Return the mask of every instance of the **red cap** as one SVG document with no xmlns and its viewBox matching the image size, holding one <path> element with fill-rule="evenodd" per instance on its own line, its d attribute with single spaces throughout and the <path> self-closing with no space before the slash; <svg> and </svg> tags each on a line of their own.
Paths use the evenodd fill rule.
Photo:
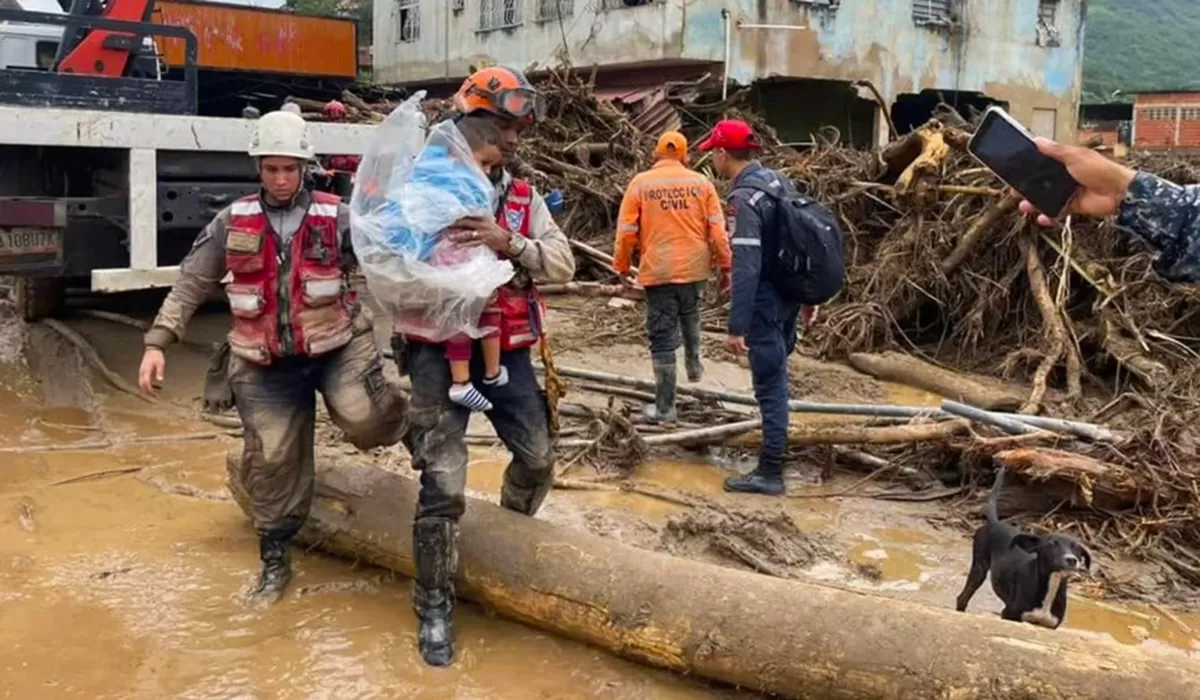
<svg viewBox="0 0 1200 700">
<path fill-rule="evenodd" d="M 700 151 L 708 151 L 716 148 L 731 150 L 761 150 L 762 146 L 758 141 L 751 127 L 745 122 L 738 120 L 722 120 L 715 125 L 708 137 L 695 147 Z"/>
</svg>

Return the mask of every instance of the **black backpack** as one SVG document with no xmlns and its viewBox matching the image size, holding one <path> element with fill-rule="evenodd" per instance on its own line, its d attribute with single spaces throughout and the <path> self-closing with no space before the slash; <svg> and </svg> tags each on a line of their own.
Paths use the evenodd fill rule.
<svg viewBox="0 0 1200 700">
<path fill-rule="evenodd" d="M 814 306 L 826 303 L 841 290 L 845 277 L 845 261 L 842 230 L 836 216 L 827 208 L 790 188 L 781 194 L 769 189 L 766 183 L 749 183 L 749 187 L 771 198 L 776 204 L 776 217 L 774 223 L 778 237 L 778 244 L 774 260 L 763 262 L 777 291 L 784 300 Z"/>
</svg>

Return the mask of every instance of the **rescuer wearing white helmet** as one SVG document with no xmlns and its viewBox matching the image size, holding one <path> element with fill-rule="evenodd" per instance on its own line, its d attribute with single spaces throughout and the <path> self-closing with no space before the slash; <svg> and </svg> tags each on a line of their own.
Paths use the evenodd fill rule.
<svg viewBox="0 0 1200 700">
<path fill-rule="evenodd" d="M 145 351 L 139 373 L 139 388 L 149 395 L 164 378 L 166 347 L 182 338 L 187 321 L 228 273 L 233 279 L 225 288 L 233 320 L 227 342 L 214 362 L 205 391 L 206 409 L 220 411 L 235 405 L 245 430 L 241 457 L 230 456 L 230 484 L 246 493 L 259 539 L 262 571 L 251 598 L 265 603 L 279 599 L 292 575 L 287 547 L 305 521 L 313 497 L 315 393 L 321 392 L 331 419 L 361 449 L 398 443 L 405 427 L 406 403 L 386 385 L 368 317 L 363 314 L 350 276 L 356 264 L 350 241 L 348 210 L 335 195 L 311 191 L 303 186 L 303 171 L 315 154 L 303 117 L 286 107 L 257 119 L 248 150 L 256 163 L 262 189 L 224 208 L 200 234 L 181 265 L 181 273 L 145 337 Z"/>
</svg>

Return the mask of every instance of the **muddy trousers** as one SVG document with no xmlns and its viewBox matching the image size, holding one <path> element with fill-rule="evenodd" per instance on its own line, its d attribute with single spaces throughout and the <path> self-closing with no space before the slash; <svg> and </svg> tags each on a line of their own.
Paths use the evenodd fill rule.
<svg viewBox="0 0 1200 700">
<path fill-rule="evenodd" d="M 795 349 L 797 326 L 800 304 L 783 302 L 768 283 L 762 282 L 757 292 L 750 327 L 746 339 L 754 392 L 763 420 L 763 438 L 759 455 L 758 471 L 773 476 L 781 474 L 784 454 L 787 448 L 789 408 L 788 358 Z"/>
<path fill-rule="evenodd" d="M 680 345 L 681 330 L 686 359 L 700 360 L 700 303 L 705 281 L 691 283 L 654 285 L 646 287 L 646 330 L 650 351 L 653 356 L 674 354 Z"/>
<path fill-rule="evenodd" d="M 658 420 L 673 420 L 675 416 L 676 387 L 677 381 L 676 354 L 682 334 L 688 378 L 696 382 L 701 375 L 699 302 L 705 282 L 655 285 L 646 287 L 646 332 L 651 355 L 656 386 L 654 407 L 647 409 L 647 417 Z"/>
<path fill-rule="evenodd" d="M 331 419 L 345 434 L 349 442 L 362 449 L 399 443 L 406 427 L 405 400 L 385 383 L 382 362 L 369 329 L 358 332 L 345 347 L 318 358 L 295 357 L 278 359 L 264 367 L 233 356 L 230 365 L 230 383 L 244 428 L 244 452 L 232 486 L 244 490 L 252 506 L 252 520 L 261 537 L 287 541 L 300 529 L 308 515 L 314 488 L 314 435 L 316 412 L 316 393 L 321 393 Z"/>
<path fill-rule="evenodd" d="M 454 582 L 457 571 L 457 522 L 466 509 L 465 494 L 468 455 L 465 437 L 470 411 L 448 400 L 451 378 L 443 346 L 399 341 L 393 346 L 403 372 L 412 378 L 412 395 L 405 443 L 420 474 L 420 489 L 413 531 L 416 578 L 414 582 L 414 608 L 419 620 L 418 644 L 424 660 L 433 666 L 449 665 L 454 655 L 451 617 L 454 604 Z M 494 406 L 486 415 L 513 457 L 504 474 L 500 505 L 531 516 L 537 512 L 553 482 L 553 451 L 546 403 L 527 349 L 503 353 L 501 361 L 508 371 L 509 383 L 501 387 L 475 384 Z M 474 380 L 482 378 L 482 352 L 472 351 L 471 373 Z"/>
</svg>

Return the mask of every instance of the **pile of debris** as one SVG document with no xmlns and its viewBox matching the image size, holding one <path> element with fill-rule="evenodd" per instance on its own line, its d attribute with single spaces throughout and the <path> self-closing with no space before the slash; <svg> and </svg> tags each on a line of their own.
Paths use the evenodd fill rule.
<svg viewBox="0 0 1200 700">
<path fill-rule="evenodd" d="M 746 107 L 747 92 L 736 92 L 727 101 L 704 101 L 697 84 L 628 103 L 600 98 L 586 80 L 564 70 L 541 80 L 550 114 L 524 135 L 520 154 L 540 189 L 561 189 L 566 208 L 558 220 L 580 253 L 580 280 L 591 280 L 590 292 L 625 295 L 608 263 L 619 204 L 627 182 L 650 164 L 653 142 L 663 128 L 678 125 L 693 142 L 724 116 L 752 121 L 766 146 L 762 159 L 839 214 L 845 230 L 849 272 L 844 292 L 823 311 L 821 323 L 804 340 L 805 351 L 832 360 L 883 350 L 899 350 L 923 361 L 929 372 L 973 372 L 1004 383 L 1014 402 L 988 408 L 1058 416 L 1125 429 L 1120 440 L 1086 441 L 1058 430 L 1004 431 L 927 416 L 910 426 L 920 445 L 905 445 L 904 433 L 887 448 L 851 429 L 835 439 L 799 439 L 798 446 L 844 442 L 877 445 L 861 452 L 835 451 L 839 461 L 933 477 L 949 465 L 960 480 L 998 463 L 1051 485 L 1048 490 L 1070 500 L 1068 508 L 1055 508 L 1055 527 L 1072 529 L 1093 542 L 1117 543 L 1165 562 L 1200 586 L 1200 497 L 1192 486 L 1199 475 L 1200 309 L 1194 288 L 1168 285 L 1153 273 L 1151 252 L 1104 222 L 1074 220 L 1061 229 L 1038 229 L 1016 211 L 1017 201 L 1001 182 L 964 152 L 972 125 L 944 105 L 929 123 L 873 154 L 824 143 L 803 151 L 785 147 L 761 118 Z M 572 463 L 599 455 L 638 457 L 646 446 L 727 441 L 733 432 L 696 427 L 683 439 L 659 434 L 616 408 L 565 429 L 574 437 L 560 445 Z M 1185 163 L 1160 161 L 1140 164 L 1180 183 L 1200 182 L 1200 170 Z M 378 121 L 393 105 L 347 101 L 357 120 Z M 739 419 L 702 401 L 697 424 Z M 705 314 L 705 321 L 719 329 L 725 309 L 719 300 Z M 627 386 L 611 394 L 644 401 L 647 393 Z M 692 166 L 712 176 L 706 155 L 694 154 Z M 922 384 L 893 366 L 890 379 Z M 431 101 L 428 112 L 436 120 L 448 105 Z"/>
<path fill-rule="evenodd" d="M 1049 481 L 1049 491 L 1069 500 L 1050 523 L 1098 543 L 1118 544 L 1165 562 L 1199 586 L 1200 498 L 1191 485 L 1200 474 L 1197 419 L 1200 414 L 1200 309 L 1194 288 L 1168 285 L 1153 273 L 1151 251 L 1105 222 L 1073 220 L 1062 229 L 1039 229 L 1019 214 L 1012 192 L 964 151 L 972 126 L 951 110 L 874 154 L 823 144 L 802 152 L 783 146 L 761 119 L 739 106 L 739 95 L 715 108 L 687 107 L 684 132 L 697 139 L 722 115 L 754 121 L 767 145 L 762 159 L 839 213 L 845 229 L 849 273 L 844 293 L 824 310 L 822 323 L 805 339 L 805 351 L 832 360 L 888 348 L 922 359 L 931 371 L 985 374 L 1018 398 L 1002 408 L 1026 414 L 1049 414 L 1126 429 L 1119 441 L 1090 442 L 1052 430 L 1000 436 L 976 425 L 968 431 L 948 430 L 936 442 L 855 452 L 851 461 L 933 474 L 951 462 L 959 476 L 1000 463 L 1032 480 Z M 582 82 L 558 76 L 542 85 L 558 117 L 536 127 L 521 152 L 568 201 L 563 227 L 584 252 L 581 267 L 591 279 L 606 280 L 602 249 L 609 249 L 622 187 L 649 162 L 652 137 L 633 128 L 630 116 L 604 107 Z M 1183 184 L 1200 182 L 1200 170 L 1186 163 L 1158 160 L 1138 164 Z M 705 317 L 719 322 L 722 311 L 718 304 Z M 706 171 L 706 158 L 699 156 L 692 165 Z"/>
</svg>

